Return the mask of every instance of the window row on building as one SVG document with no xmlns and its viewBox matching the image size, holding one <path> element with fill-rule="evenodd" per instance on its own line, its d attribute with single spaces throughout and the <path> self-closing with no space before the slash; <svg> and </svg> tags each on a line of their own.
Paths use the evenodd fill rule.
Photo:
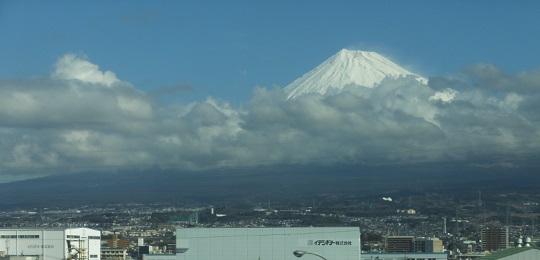
<svg viewBox="0 0 540 260">
<path fill-rule="evenodd" d="M 17 235 L 19 236 L 15 235 L 0 235 L 0 238 L 6 239 L 10 239 L 21 238 L 26 239 L 24 238 L 31 239 L 40 238 L 40 236 L 38 235 Z"/>
</svg>

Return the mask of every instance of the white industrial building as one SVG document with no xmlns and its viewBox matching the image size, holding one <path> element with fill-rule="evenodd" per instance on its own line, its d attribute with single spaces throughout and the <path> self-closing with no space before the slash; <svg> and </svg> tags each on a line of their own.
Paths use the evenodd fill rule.
<svg viewBox="0 0 540 260">
<path fill-rule="evenodd" d="M 101 231 L 85 228 L 65 228 L 49 229 L 27 228 L 0 229 L 0 256 L 4 259 L 21 259 L 25 257 L 29 259 L 49 260 L 69 259 L 100 260 L 101 235 Z"/>
<path fill-rule="evenodd" d="M 355 260 L 360 260 L 360 231 L 358 227 L 298 227 L 296 228 L 180 228 L 176 230 L 176 252 L 175 259 L 180 260 L 186 259 L 193 260 L 251 260 L 255 259 L 268 260 L 294 260 L 305 255 L 303 259 L 313 259 L 318 255 L 328 259 Z M 152 255 L 148 255 L 145 259 L 152 259 Z"/>
<path fill-rule="evenodd" d="M 361 253 L 361 260 L 405 260 L 403 259 L 410 260 L 448 260 L 448 254 L 443 252 L 399 252 L 395 253 L 381 252 L 371 252 L 367 253 Z"/>
</svg>

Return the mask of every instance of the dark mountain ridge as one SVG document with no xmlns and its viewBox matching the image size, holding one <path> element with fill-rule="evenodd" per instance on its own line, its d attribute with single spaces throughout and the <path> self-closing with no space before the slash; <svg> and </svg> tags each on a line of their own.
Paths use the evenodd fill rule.
<svg viewBox="0 0 540 260">
<path fill-rule="evenodd" d="M 223 169 L 201 172 L 186 172 L 178 170 L 165 170 L 161 169 L 124 171 L 111 173 L 96 173 L 90 172 L 75 174 L 57 175 L 9 183 L 0 184 L 1 208 L 70 207 L 80 205 L 126 203 L 210 203 L 215 204 L 227 201 L 254 200 L 265 201 L 269 200 L 286 203 L 333 196 L 364 197 L 382 196 L 386 194 L 408 192 L 420 193 L 434 191 L 451 193 L 484 190 L 516 190 L 538 189 L 540 183 L 534 167 L 517 169 L 454 167 L 442 168 L 432 164 L 402 166 L 397 172 L 395 165 L 391 166 L 293 166 L 232 169 Z"/>
</svg>

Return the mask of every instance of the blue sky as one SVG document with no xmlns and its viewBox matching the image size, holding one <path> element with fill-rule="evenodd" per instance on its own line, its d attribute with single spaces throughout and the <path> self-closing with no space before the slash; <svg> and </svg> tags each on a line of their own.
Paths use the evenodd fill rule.
<svg viewBox="0 0 540 260">
<path fill-rule="evenodd" d="M 0 6 L 0 32 L 4 40 L 0 41 L 0 78 L 22 78 L 46 76 L 52 71 L 53 64 L 65 53 L 83 53 L 103 70 L 112 70 L 120 78 L 147 92 L 178 86 L 192 89 L 176 95 L 182 101 L 199 100 L 211 96 L 236 103 L 248 100 L 255 86 L 285 86 L 341 49 L 349 47 L 377 51 L 419 74 L 427 76 L 438 76 L 456 73 L 468 66 L 483 62 L 491 63 L 513 72 L 539 68 L 540 52 L 536 51 L 540 43 L 540 21 L 537 17 L 540 3 L 533 1 L 512 2 L 508 1 L 406 1 L 132 1 L 96 2 L 60 1 L 1 1 Z"/>
<path fill-rule="evenodd" d="M 459 164 L 460 168 L 513 170 L 536 166 L 540 158 L 540 37 L 539 1 L 534 1 L 338 1 L 59 1 L 0 1 L 0 182 L 61 173 L 159 168 L 186 170 L 206 170 L 227 167 L 336 164 L 396 166 L 397 173 L 402 165 L 441 162 L 444 167 Z M 285 101 L 283 88 L 343 48 L 377 51 L 413 72 L 431 78 L 428 85 L 403 79 L 388 81 L 373 89 L 360 88 L 355 92 L 345 92 L 327 96 L 307 95 L 292 101 Z M 447 95 L 453 98 L 446 101 L 435 97 Z"/>
</svg>

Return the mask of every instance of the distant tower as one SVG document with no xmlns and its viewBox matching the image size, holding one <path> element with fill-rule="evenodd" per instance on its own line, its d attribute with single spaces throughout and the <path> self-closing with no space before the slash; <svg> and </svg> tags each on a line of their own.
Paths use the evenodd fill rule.
<svg viewBox="0 0 540 260">
<path fill-rule="evenodd" d="M 446 235 L 447 235 L 446 219 L 444 216 L 443 218 L 443 234 Z"/>
<path fill-rule="evenodd" d="M 478 199 L 478 206 L 481 207 L 482 205 L 481 195 L 481 191 L 478 191 L 479 196 Z"/>
<path fill-rule="evenodd" d="M 535 223 L 534 218 L 533 216 L 532 223 L 532 229 L 531 236 L 534 236 L 536 232 L 535 231 Z"/>
<path fill-rule="evenodd" d="M 510 224 L 510 201 L 507 202 L 506 213 L 506 227 L 509 228 Z"/>
<path fill-rule="evenodd" d="M 507 202 L 506 213 L 506 227 L 510 226 L 509 225 L 509 206 Z"/>
<path fill-rule="evenodd" d="M 455 229 L 456 229 L 455 232 L 455 236 L 457 239 L 459 232 L 459 223 L 458 212 L 458 208 L 456 208 L 456 212 L 455 216 L 456 214 L 455 221 L 456 226 Z"/>
</svg>

